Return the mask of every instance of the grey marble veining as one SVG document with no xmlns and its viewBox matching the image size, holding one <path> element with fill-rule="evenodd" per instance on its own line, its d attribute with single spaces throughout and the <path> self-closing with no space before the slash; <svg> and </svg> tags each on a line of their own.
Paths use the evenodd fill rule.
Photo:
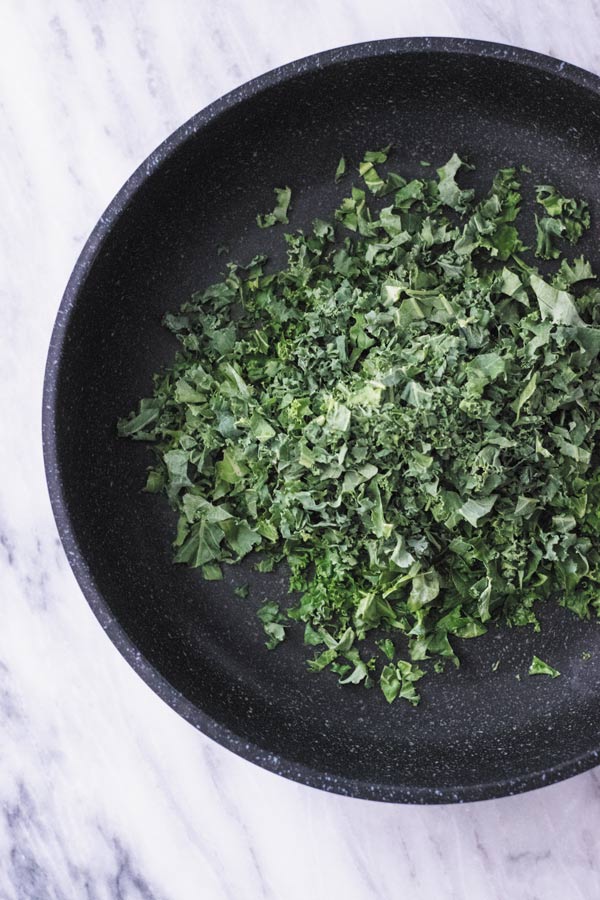
<svg viewBox="0 0 600 900">
<path fill-rule="evenodd" d="M 0 586 L 3 613 L 0 631 L 0 897 L 4 900 L 237 900 L 345 897 L 349 900 L 554 900 L 600 898 L 600 769 L 532 794 L 463 807 L 403 808 L 327 795 L 283 780 L 232 755 L 196 732 L 160 701 L 124 662 L 102 632 L 77 587 L 59 544 L 44 484 L 40 430 L 41 389 L 47 344 L 58 303 L 73 263 L 96 219 L 128 175 L 166 135 L 209 101 L 268 68 L 315 51 L 355 41 L 418 34 L 466 36 L 513 43 L 555 55 L 600 73 L 600 7 L 592 0 L 493 3 L 375 0 L 366 5 L 355 0 L 172 0 L 78 0 L 4 0 L 0 5 L 0 318 L 0 411 L 4 434 L 0 445 Z"/>
</svg>

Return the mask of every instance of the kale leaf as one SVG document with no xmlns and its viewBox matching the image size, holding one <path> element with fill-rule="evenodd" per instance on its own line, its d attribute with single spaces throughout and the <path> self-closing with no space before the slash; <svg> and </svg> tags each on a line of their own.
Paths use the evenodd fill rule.
<svg viewBox="0 0 600 900">
<path fill-rule="evenodd" d="M 559 676 L 560 672 L 542 660 L 538 657 L 534 655 L 530 665 L 528 675 L 537 675 L 541 674 L 551 676 L 549 677 L 555 678 Z"/>
<path fill-rule="evenodd" d="M 260 228 L 264 228 L 271 227 L 277 224 L 288 224 L 289 220 L 287 216 L 288 209 L 291 201 L 291 190 L 288 186 L 284 188 L 275 188 L 274 191 L 276 195 L 276 204 L 272 212 L 262 215 L 257 215 L 257 223 Z"/>
</svg>

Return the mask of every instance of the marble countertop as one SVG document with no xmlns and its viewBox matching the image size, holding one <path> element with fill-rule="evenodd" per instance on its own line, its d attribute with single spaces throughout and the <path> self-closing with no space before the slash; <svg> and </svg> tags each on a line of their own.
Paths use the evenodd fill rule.
<svg viewBox="0 0 600 900">
<path fill-rule="evenodd" d="M 0 629 L 0 899 L 5 900 L 256 900 L 317 900 L 342 896 L 349 900 L 584 900 L 600 897 L 600 769 L 528 795 L 460 807 L 416 808 L 391 806 L 328 795 L 282 779 L 241 760 L 195 731 L 153 694 L 111 646 L 82 597 L 60 545 L 45 488 L 40 437 L 41 392 L 46 349 L 59 300 L 74 261 L 98 216 L 130 173 L 159 142 L 197 110 L 235 86 L 279 64 L 315 51 L 362 40 L 417 34 L 467 36 L 516 44 L 558 56 L 600 73 L 600 7 L 594 0 L 506 2 L 463 0 L 370 0 L 2 0 L 0 7 L 0 297 L 0 410 L 3 432 L 0 444 L 0 579 L 3 614 Z"/>
</svg>

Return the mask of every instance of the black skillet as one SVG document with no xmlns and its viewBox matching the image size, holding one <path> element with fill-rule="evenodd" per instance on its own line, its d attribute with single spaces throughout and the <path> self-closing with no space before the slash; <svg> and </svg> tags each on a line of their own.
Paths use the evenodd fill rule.
<svg viewBox="0 0 600 900">
<path fill-rule="evenodd" d="M 418 38 L 357 45 L 313 56 L 266 74 L 213 103 L 168 138 L 130 178 L 96 226 L 75 267 L 61 304 L 51 343 L 46 374 L 43 425 L 47 477 L 58 528 L 80 586 L 109 638 L 150 686 L 193 725 L 232 751 L 277 773 L 329 791 L 395 802 L 436 803 L 481 799 L 523 791 L 573 775 L 596 764 L 600 745 L 600 628 L 552 605 L 542 611 L 543 630 L 494 628 L 480 640 L 458 642 L 463 667 L 424 682 L 422 705 L 416 709 L 399 702 L 389 707 L 378 690 L 340 689 L 334 676 L 308 674 L 300 634 L 268 653 L 254 611 L 260 599 L 285 597 L 286 575 L 259 575 L 249 566 L 229 569 L 222 583 L 204 583 L 197 572 L 172 565 L 173 516 L 161 497 L 140 492 L 150 460 L 147 447 L 117 439 L 114 423 L 150 391 L 152 373 L 172 358 L 175 342 L 161 326 L 163 312 L 176 309 L 191 292 L 217 279 L 224 266 L 216 245 L 228 245 L 234 260 L 246 261 L 259 251 L 282 261 L 282 229 L 258 230 L 254 215 L 272 207 L 274 186 L 290 184 L 295 199 L 290 227 L 307 227 L 315 216 L 327 217 L 347 187 L 334 185 L 333 174 L 341 151 L 356 162 L 365 151 L 393 142 L 395 171 L 418 173 L 421 158 L 440 166 L 455 150 L 478 165 L 471 182 L 483 188 L 498 165 L 526 163 L 537 181 L 557 184 L 565 193 L 586 196 L 596 213 L 600 197 L 600 79 L 563 62 L 506 46 L 461 40 Z M 559 680 L 526 676 L 533 651 L 563 672 Z M 248 579 L 253 589 L 247 601 L 233 596 L 232 587 Z M 583 249 L 598 266 L 597 227 Z"/>
</svg>

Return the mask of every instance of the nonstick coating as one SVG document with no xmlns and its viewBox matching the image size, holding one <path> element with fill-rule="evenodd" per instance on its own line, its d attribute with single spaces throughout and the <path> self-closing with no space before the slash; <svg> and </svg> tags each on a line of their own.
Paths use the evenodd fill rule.
<svg viewBox="0 0 600 900">
<path fill-rule="evenodd" d="M 273 207 L 273 186 L 291 185 L 294 194 L 290 227 L 307 228 L 315 216 L 327 217 L 352 181 L 336 186 L 332 177 L 342 150 L 355 164 L 365 150 L 394 143 L 394 169 L 419 174 L 421 158 L 441 166 L 455 149 L 478 166 L 471 183 L 482 188 L 498 165 L 527 163 L 536 181 L 554 183 L 566 193 L 585 196 L 598 213 L 600 159 L 600 79 L 554 59 L 499 45 L 447 39 L 408 39 L 358 45 L 313 56 L 270 73 L 234 91 L 193 118 L 165 142 L 130 179 L 99 222 L 78 261 L 62 301 L 50 349 L 45 383 L 44 430 L 46 470 L 56 519 L 71 565 L 98 619 L 119 650 L 150 686 L 192 724 L 235 752 L 275 772 L 330 791 L 381 800 L 425 803 L 463 801 L 509 794 L 561 779 L 596 764 L 600 742 L 600 628 L 552 605 L 542 612 L 543 630 L 493 628 L 481 639 L 457 642 L 462 668 L 425 680 L 418 709 L 399 702 L 389 707 L 380 691 L 339 687 L 334 676 L 307 673 L 300 629 L 274 652 L 268 652 L 254 610 L 265 599 L 286 600 L 286 573 L 259 575 L 248 565 L 228 568 L 223 582 L 204 583 L 197 571 L 171 564 L 174 517 L 162 497 L 140 492 L 151 457 L 147 446 L 116 438 L 116 421 L 151 391 L 152 373 L 171 360 L 176 344 L 160 323 L 165 311 L 177 309 L 190 293 L 219 278 L 225 264 L 216 246 L 228 245 L 232 258 L 243 262 L 264 251 L 277 264 L 283 260 L 283 229 L 258 230 L 254 216 Z M 533 651 L 562 671 L 560 680 L 526 675 Z M 251 597 L 243 601 L 232 594 L 234 585 L 250 582 Z M 599 253 L 591 238 L 581 247 L 597 266 Z"/>
</svg>

